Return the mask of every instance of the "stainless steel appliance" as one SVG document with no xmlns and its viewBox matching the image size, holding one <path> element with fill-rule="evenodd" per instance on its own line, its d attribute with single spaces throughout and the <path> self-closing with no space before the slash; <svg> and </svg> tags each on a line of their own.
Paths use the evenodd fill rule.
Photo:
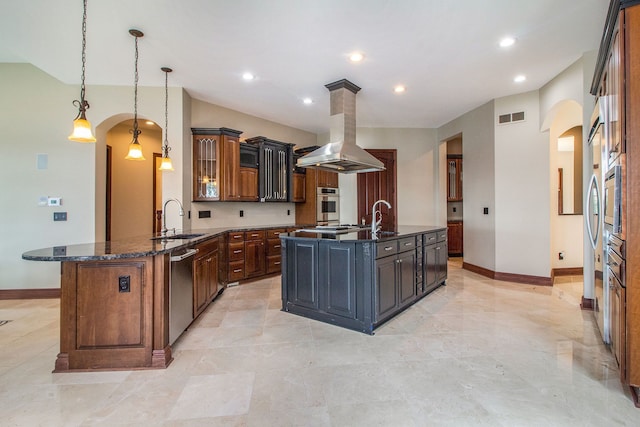
<svg viewBox="0 0 640 427">
<path fill-rule="evenodd" d="M 180 335 L 190 324 L 193 320 L 193 257 L 198 251 L 194 248 L 188 248 L 186 249 L 171 253 L 170 261 L 170 279 L 169 298 L 170 302 L 169 321 L 169 343 L 173 344 Z"/>
<path fill-rule="evenodd" d="M 620 165 L 615 165 L 606 174 L 604 185 L 604 219 L 605 229 L 612 234 L 619 235 L 622 231 L 622 169 Z"/>
<path fill-rule="evenodd" d="M 592 175 L 587 193 L 585 214 L 590 242 L 593 249 L 591 253 L 594 269 L 592 278 L 594 286 L 594 315 L 604 343 L 609 343 L 609 293 L 604 291 L 604 266 L 605 260 L 604 256 L 602 204 L 602 163 L 604 135 L 604 126 L 605 110 L 601 108 L 602 104 L 597 100 L 591 120 L 592 124 L 589 135 L 590 156 L 592 161 Z"/>
<path fill-rule="evenodd" d="M 317 214 L 316 216 L 317 224 L 324 225 L 335 225 L 339 224 L 339 212 L 340 208 L 339 193 L 339 188 L 318 187 L 317 190 L 317 203 L 316 208 Z"/>
<path fill-rule="evenodd" d="M 342 173 L 358 173 L 380 171 L 385 170 L 384 164 L 379 160 L 356 144 L 356 94 L 361 88 L 346 79 L 337 81 L 324 86 L 330 91 L 330 142 L 314 151 L 300 158 L 297 162 L 298 166 L 318 169 Z"/>
</svg>

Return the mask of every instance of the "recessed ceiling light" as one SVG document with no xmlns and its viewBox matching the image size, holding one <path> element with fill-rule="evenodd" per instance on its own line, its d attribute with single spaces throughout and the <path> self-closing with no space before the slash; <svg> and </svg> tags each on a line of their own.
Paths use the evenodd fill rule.
<svg viewBox="0 0 640 427">
<path fill-rule="evenodd" d="M 363 60 L 365 55 L 360 52 L 354 52 L 349 57 L 352 62 L 359 62 Z"/>
<path fill-rule="evenodd" d="M 526 80 L 526 76 L 523 75 L 519 75 L 514 78 L 514 82 L 519 83 L 521 83 L 525 81 Z"/>
<path fill-rule="evenodd" d="M 309 105 L 313 103 L 313 100 L 310 98 L 304 98 L 303 101 L 304 104 Z"/>
<path fill-rule="evenodd" d="M 506 37 L 502 39 L 501 39 L 499 43 L 499 46 L 503 48 L 509 47 L 513 45 L 515 42 L 516 41 L 515 38 L 511 37 Z"/>
<path fill-rule="evenodd" d="M 406 91 L 406 87 L 402 85 L 399 85 L 395 86 L 394 89 L 393 89 L 395 93 L 402 93 Z"/>
<path fill-rule="evenodd" d="M 255 77 L 252 73 L 246 72 L 242 75 L 242 77 L 243 79 L 249 81 L 255 79 Z"/>
</svg>

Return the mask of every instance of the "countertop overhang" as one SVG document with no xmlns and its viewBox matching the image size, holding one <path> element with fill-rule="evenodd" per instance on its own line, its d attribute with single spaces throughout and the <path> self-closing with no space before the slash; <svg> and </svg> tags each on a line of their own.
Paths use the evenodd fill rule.
<svg viewBox="0 0 640 427">
<path fill-rule="evenodd" d="M 163 239 L 157 239 L 160 235 L 149 235 L 137 236 L 110 241 L 56 246 L 29 251 L 22 254 L 23 259 L 33 261 L 89 261 L 112 260 L 162 255 L 184 248 L 193 246 L 206 240 L 220 236 L 228 232 L 242 232 L 247 230 L 272 229 L 297 227 L 293 224 L 244 227 L 226 227 L 203 229 L 184 230 L 180 233 L 199 234 L 203 235 L 189 239 L 172 239 L 171 235 Z"/>
</svg>

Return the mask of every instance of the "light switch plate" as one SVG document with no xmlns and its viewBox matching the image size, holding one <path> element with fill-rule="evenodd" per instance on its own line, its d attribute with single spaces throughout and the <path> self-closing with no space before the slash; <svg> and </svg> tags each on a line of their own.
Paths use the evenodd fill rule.
<svg viewBox="0 0 640 427">
<path fill-rule="evenodd" d="M 62 204 L 62 198 L 60 197 L 48 197 L 48 206 L 61 206 Z"/>
</svg>

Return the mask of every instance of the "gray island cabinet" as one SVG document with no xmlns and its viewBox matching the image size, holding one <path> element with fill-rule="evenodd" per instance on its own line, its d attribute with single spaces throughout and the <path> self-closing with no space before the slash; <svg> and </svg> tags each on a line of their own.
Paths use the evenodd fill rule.
<svg viewBox="0 0 640 427">
<path fill-rule="evenodd" d="M 288 312 L 370 334 L 380 325 L 405 309 L 444 283 L 447 276 L 447 236 L 446 227 L 402 226 L 392 232 L 382 232 L 381 237 L 373 240 L 369 229 L 341 234 L 323 234 L 298 231 L 280 235 L 282 242 L 282 310 Z"/>
</svg>

